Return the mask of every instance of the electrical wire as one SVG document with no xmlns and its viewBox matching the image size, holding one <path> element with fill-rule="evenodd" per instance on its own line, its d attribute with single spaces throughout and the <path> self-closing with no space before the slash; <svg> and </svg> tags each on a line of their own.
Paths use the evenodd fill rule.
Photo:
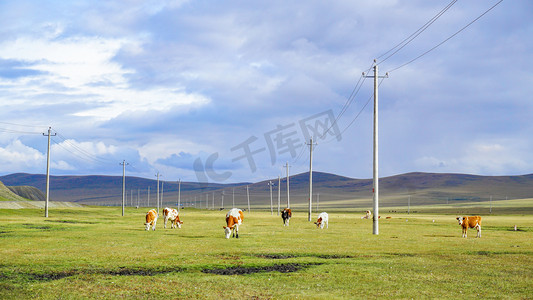
<svg viewBox="0 0 533 300">
<path fill-rule="evenodd" d="M 386 52 L 376 58 L 379 59 L 395 49 L 399 48 L 379 62 L 380 64 L 387 60 L 393 56 L 406 46 L 415 39 L 423 32 L 428 28 L 449 9 L 457 2 L 457 0 L 453 0 L 444 8 L 440 11 L 432 18 L 416 31 L 408 37 L 392 48 Z"/>
<path fill-rule="evenodd" d="M 502 2 L 504 0 L 500 0 L 495 4 L 487 10 L 472 21 L 450 36 L 435 46 L 428 50 L 411 60 L 387 72 L 390 73 L 399 69 L 415 61 L 429 53 L 448 41 L 467 28 L 486 14 L 493 9 Z"/>
</svg>

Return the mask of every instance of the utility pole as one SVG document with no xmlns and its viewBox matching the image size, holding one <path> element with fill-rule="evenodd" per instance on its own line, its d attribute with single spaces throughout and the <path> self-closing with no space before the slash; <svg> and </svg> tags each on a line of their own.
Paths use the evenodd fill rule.
<svg viewBox="0 0 533 300">
<path fill-rule="evenodd" d="M 313 139 L 311 136 L 309 144 L 310 148 L 310 157 L 309 176 L 309 206 L 308 217 L 308 221 L 311 221 L 312 207 L 312 171 L 313 151 Z"/>
<path fill-rule="evenodd" d="M 268 186 L 269 184 L 270 192 L 270 201 L 271 215 L 273 215 L 273 204 L 272 189 L 273 182 L 271 181 L 269 181 Z"/>
<path fill-rule="evenodd" d="M 232 202 L 233 200 L 232 205 L 233 205 L 232 208 L 235 208 L 235 191 L 233 190 L 235 190 L 233 187 L 232 194 Z"/>
<path fill-rule="evenodd" d="M 150 207 L 149 203 L 150 199 L 150 186 L 148 186 L 147 197 L 147 206 Z"/>
<path fill-rule="evenodd" d="M 48 218 L 49 195 L 49 189 L 50 181 L 49 177 L 50 169 L 50 144 L 51 136 L 56 136 L 57 134 L 58 133 L 53 133 L 55 134 L 51 135 L 51 127 L 49 127 L 48 132 L 47 134 L 43 133 L 43 136 L 47 136 L 48 138 L 47 153 L 47 157 L 46 178 L 46 189 L 45 210 L 45 217 Z"/>
<path fill-rule="evenodd" d="M 410 214 L 410 205 L 411 195 L 409 195 L 408 198 L 408 214 Z"/>
<path fill-rule="evenodd" d="M 206 209 L 207 211 L 209 207 L 208 203 L 209 205 L 208 193 L 206 193 Z"/>
<path fill-rule="evenodd" d="M 122 195 L 122 216 L 124 216 L 124 212 L 125 198 L 126 197 L 125 192 L 125 166 L 130 164 L 125 162 L 127 161 L 123 160 L 123 162 L 119 164 L 123 166 L 123 178 Z"/>
<path fill-rule="evenodd" d="M 249 187 L 248 185 L 246 186 L 247 196 L 248 208 L 248 212 L 250 212 L 250 200 L 249 191 Z"/>
<path fill-rule="evenodd" d="M 492 214 L 492 194 L 490 197 L 490 208 L 489 213 Z"/>
<path fill-rule="evenodd" d="M 281 188 L 280 179 L 280 175 L 278 175 L 278 199 L 277 214 L 279 217 L 280 213 L 280 186 Z"/>
<path fill-rule="evenodd" d="M 224 195 L 224 190 L 222 191 L 221 202 L 221 209 L 225 208 L 224 207 L 224 203 L 223 205 L 224 201 L 224 197 L 225 193 Z"/>
<path fill-rule="evenodd" d="M 164 204 L 163 205 L 164 201 L 163 199 L 164 193 L 164 182 L 165 181 L 161 182 L 161 196 L 160 198 L 161 208 L 163 208 Z"/>
<path fill-rule="evenodd" d="M 178 212 L 180 211 L 181 201 L 181 179 L 179 179 L 178 182 Z"/>
<path fill-rule="evenodd" d="M 378 85 L 378 78 L 388 78 L 388 73 L 383 77 L 378 77 L 378 69 L 377 60 L 374 60 L 374 76 L 365 76 L 364 72 L 363 75 L 368 78 L 370 77 L 374 79 L 374 117 L 373 124 L 374 122 L 373 139 L 373 234 L 378 236 L 379 232 L 379 185 L 378 162 Z"/>
<path fill-rule="evenodd" d="M 212 209 L 215 210 L 215 192 L 213 192 L 212 195 Z"/>
<path fill-rule="evenodd" d="M 141 207 L 140 206 L 140 190 L 138 187 L 137 200 L 137 208 Z"/>
<path fill-rule="evenodd" d="M 290 208 L 290 196 L 289 185 L 290 187 L 289 180 L 289 169 L 290 167 L 287 161 L 286 163 L 286 167 L 287 189 L 287 208 Z"/>
<path fill-rule="evenodd" d="M 317 193 L 317 213 L 319 210 L 319 195 L 321 194 Z"/>
<path fill-rule="evenodd" d="M 159 206 L 160 202 L 159 185 L 159 178 L 161 175 L 158 170 L 157 175 L 155 175 L 157 178 L 157 198 L 156 196 L 157 200 L 157 212 L 159 216 Z"/>
</svg>

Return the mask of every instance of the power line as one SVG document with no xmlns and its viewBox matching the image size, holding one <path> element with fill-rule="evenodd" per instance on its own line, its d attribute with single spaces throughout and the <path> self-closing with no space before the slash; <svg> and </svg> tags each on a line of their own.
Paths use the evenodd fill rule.
<svg viewBox="0 0 533 300">
<path fill-rule="evenodd" d="M 493 9 L 502 2 L 504 0 L 500 0 L 495 4 L 487 10 L 472 21 L 450 36 L 435 46 L 428 50 L 411 60 L 387 72 L 390 73 L 399 69 L 415 61 L 429 53 L 448 41 L 467 28 L 486 14 Z"/>
<path fill-rule="evenodd" d="M 428 28 L 450 8 L 457 2 L 457 0 L 453 0 L 444 8 L 432 18 L 421 27 L 408 37 L 392 48 L 375 59 L 379 59 L 395 49 L 398 48 L 398 49 L 384 59 L 380 60 L 380 64 L 387 60 L 393 56 L 417 37 Z"/>
</svg>

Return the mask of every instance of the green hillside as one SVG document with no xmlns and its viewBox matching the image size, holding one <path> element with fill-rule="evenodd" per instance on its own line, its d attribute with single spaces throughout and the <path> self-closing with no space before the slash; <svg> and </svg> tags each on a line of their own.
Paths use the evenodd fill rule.
<svg viewBox="0 0 533 300">
<path fill-rule="evenodd" d="M 26 199 L 14 193 L 0 181 L 0 201 L 26 201 L 29 199 Z"/>
<path fill-rule="evenodd" d="M 30 200 L 39 201 L 45 201 L 46 195 L 38 189 L 32 186 L 8 186 L 9 191 L 10 190 L 17 195 Z"/>
</svg>

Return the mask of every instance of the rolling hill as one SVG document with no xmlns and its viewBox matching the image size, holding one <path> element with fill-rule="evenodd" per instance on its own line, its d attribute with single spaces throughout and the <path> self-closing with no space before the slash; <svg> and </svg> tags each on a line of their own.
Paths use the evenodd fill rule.
<svg viewBox="0 0 533 300">
<path fill-rule="evenodd" d="M 389 177 L 380 178 L 380 206 L 393 206 L 410 201 L 411 205 L 451 203 L 465 201 L 483 201 L 496 200 L 533 198 L 533 174 L 517 176 L 482 176 L 462 174 L 409 173 Z M 215 184 L 211 183 L 185 182 L 181 184 L 181 204 L 203 207 L 207 204 L 216 208 L 223 206 L 228 207 L 233 205 L 243 207 L 247 205 L 247 186 L 252 206 L 270 207 L 269 179 L 258 183 Z M 100 176 L 50 176 L 50 199 L 54 201 L 67 201 L 85 204 L 108 205 L 120 205 L 122 201 L 122 176 Z M 314 202 L 329 203 L 338 207 L 372 207 L 372 179 L 356 179 L 315 171 L 313 175 L 313 186 Z M 157 185 L 155 180 L 136 177 L 126 177 L 126 205 L 155 206 Z M 290 200 L 291 206 L 304 208 L 308 200 L 308 173 L 302 173 L 290 177 Z M 10 186 L 34 186 L 43 192 L 45 188 L 45 175 L 17 173 L 0 177 L 1 181 Z M 176 205 L 178 190 L 177 181 L 161 181 L 160 191 L 163 199 L 163 205 Z M 280 200 L 282 207 L 287 203 L 286 180 L 281 178 Z M 278 178 L 272 180 L 274 184 L 273 191 L 273 201 L 277 206 Z"/>
</svg>

